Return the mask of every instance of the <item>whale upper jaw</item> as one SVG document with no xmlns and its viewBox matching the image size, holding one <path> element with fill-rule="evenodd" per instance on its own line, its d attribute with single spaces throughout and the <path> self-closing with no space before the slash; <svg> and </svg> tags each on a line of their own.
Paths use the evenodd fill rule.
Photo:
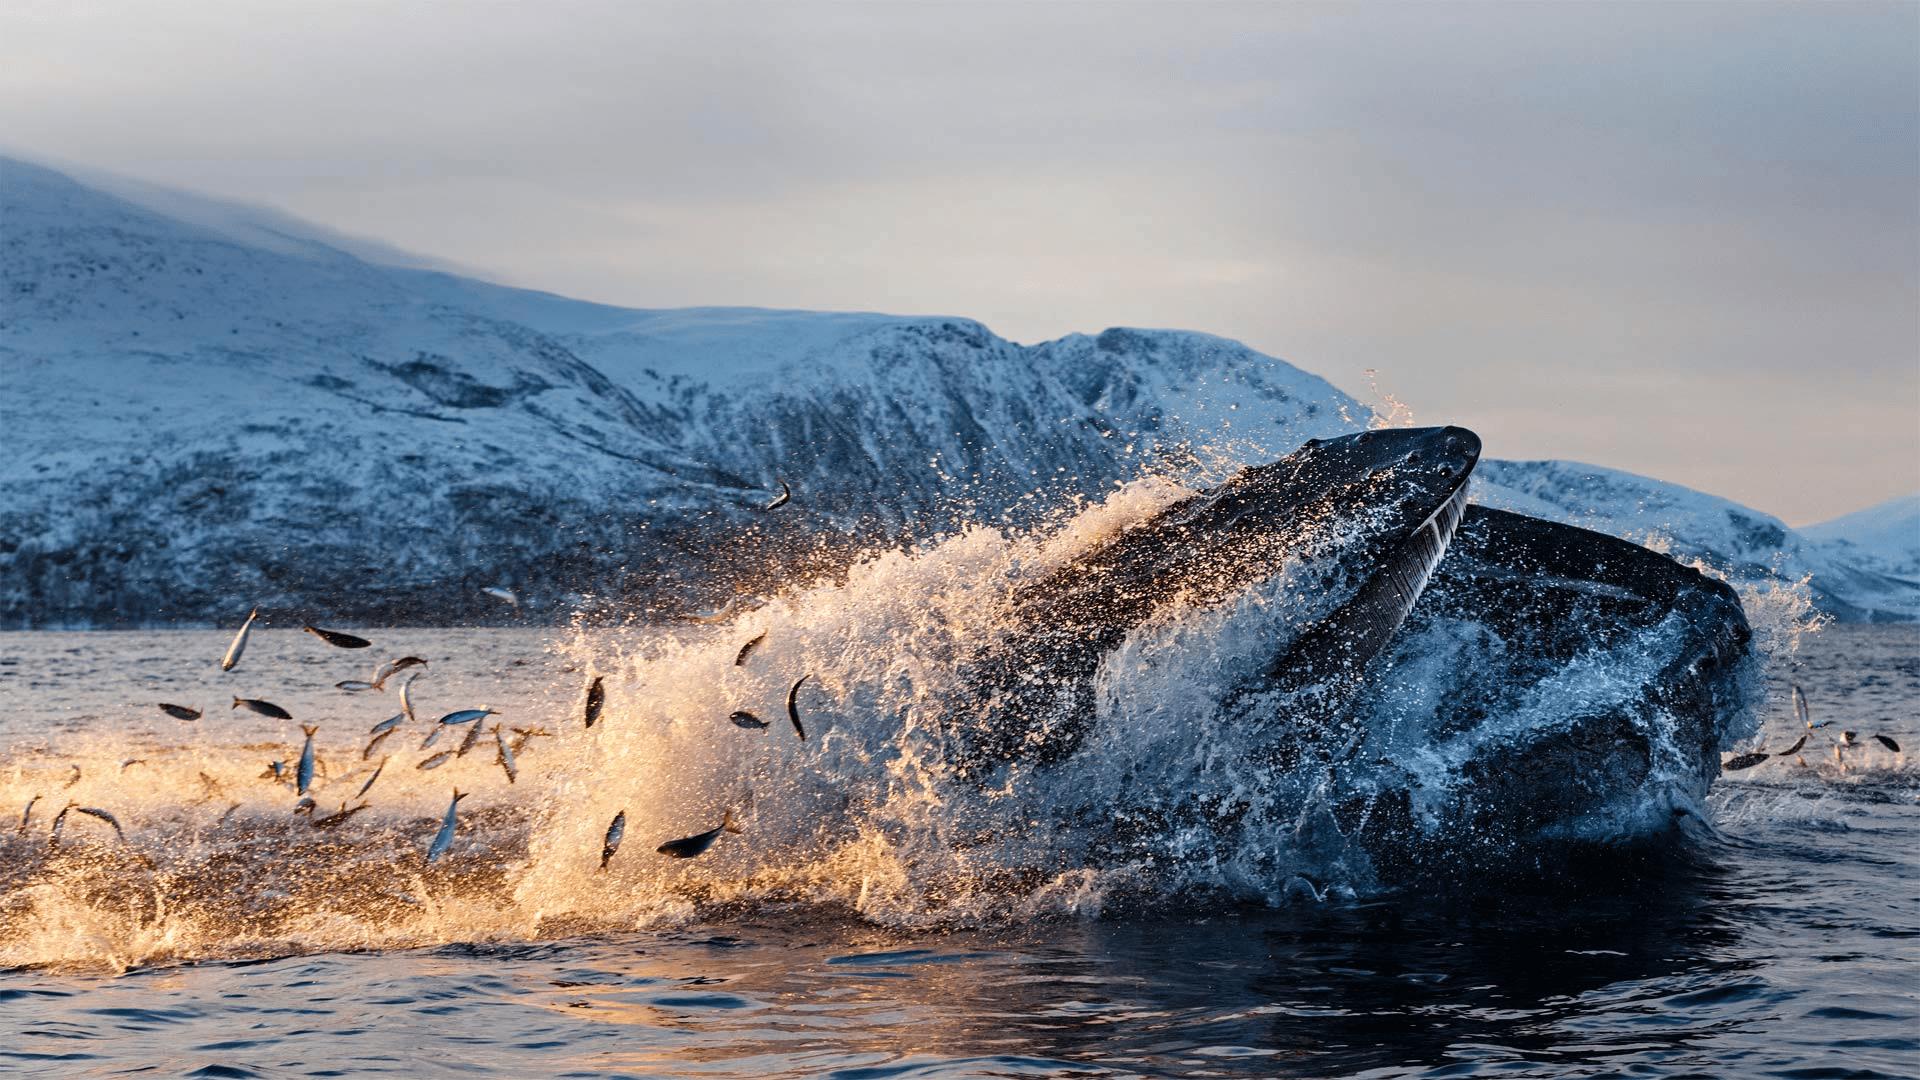
<svg viewBox="0 0 1920 1080">
<path fill-rule="evenodd" d="M 1015 595 L 1010 602 L 1014 630 L 973 667 L 981 704 L 951 758 L 963 773 L 979 773 L 1020 757 L 1047 765 L 1075 752 L 1094 722 L 1093 681 L 1104 659 L 1150 620 L 1176 607 L 1207 607 L 1232 601 L 1294 567 L 1308 566 L 1335 601 L 1330 613 L 1260 662 L 1294 685 L 1358 673 L 1399 626 L 1449 542 L 1464 507 L 1466 487 L 1481 450 L 1478 437 L 1462 427 L 1370 431 L 1312 443 L 1275 462 L 1249 467 L 1222 485 L 1181 501 Z"/>
</svg>

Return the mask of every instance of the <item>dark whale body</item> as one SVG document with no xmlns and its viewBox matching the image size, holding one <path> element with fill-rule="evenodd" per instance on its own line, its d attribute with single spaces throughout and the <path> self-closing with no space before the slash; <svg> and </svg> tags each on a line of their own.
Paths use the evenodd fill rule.
<svg viewBox="0 0 1920 1080">
<path fill-rule="evenodd" d="M 1112 716 L 1101 713 L 1101 670 L 1162 619 L 1231 607 L 1267 586 L 1283 601 L 1311 593 L 1310 618 L 1251 623 L 1276 630 L 1247 676 L 1223 691 L 1209 714 L 1181 713 L 1168 722 L 1206 727 L 1243 762 L 1223 788 L 1149 757 L 1126 767 L 1125 795 L 1104 790 L 1067 813 L 1102 836 L 1088 853 L 1100 863 L 1163 864 L 1168 836 L 1213 835 L 1212 860 L 1273 846 L 1246 842 L 1245 830 L 1291 829 L 1313 864 L 1358 867 L 1382 881 L 1404 881 L 1488 865 L 1537 863 L 1542 848 L 1605 845 L 1662 833 L 1699 807 L 1723 750 L 1751 726 L 1758 683 L 1747 619 L 1728 585 L 1626 540 L 1465 503 L 1480 440 L 1462 428 L 1375 431 L 1316 443 L 1168 508 L 1010 596 L 1006 634 L 963 670 L 976 698 L 946 740 L 946 758 L 955 775 L 985 784 L 1011 766 L 1063 769 Z M 1177 645 L 1204 662 L 1216 642 L 1184 639 Z M 1253 869 L 1250 880 L 1285 879 L 1284 864 Z"/>
</svg>

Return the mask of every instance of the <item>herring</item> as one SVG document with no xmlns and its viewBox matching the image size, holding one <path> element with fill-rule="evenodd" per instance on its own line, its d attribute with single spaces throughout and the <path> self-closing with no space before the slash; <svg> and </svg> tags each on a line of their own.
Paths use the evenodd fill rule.
<svg viewBox="0 0 1920 1080">
<path fill-rule="evenodd" d="M 120 823 L 112 813 L 100 808 L 81 806 L 71 807 L 83 814 L 89 815 L 105 822 L 112 827 L 121 841 L 125 841 L 125 833 Z"/>
<path fill-rule="evenodd" d="M 447 750 L 439 753 L 418 763 L 415 767 L 420 770 L 433 770 L 456 756 L 456 750 Z"/>
<path fill-rule="evenodd" d="M 301 798 L 296 804 L 292 812 L 296 816 L 304 814 L 311 816 L 317 805 L 314 799 L 310 796 Z"/>
<path fill-rule="evenodd" d="M 496 711 L 484 707 L 479 709 L 469 709 L 456 711 L 445 715 L 439 719 L 438 723 L 442 725 L 455 725 L 473 722 L 489 715 L 494 715 Z"/>
<path fill-rule="evenodd" d="M 506 603 L 517 608 L 519 604 L 518 596 L 509 589 L 499 586 L 488 586 L 481 589 L 483 593 Z"/>
<path fill-rule="evenodd" d="M 200 719 L 203 714 L 202 710 L 166 703 L 159 703 L 158 708 L 169 716 L 182 721 L 192 721 Z"/>
<path fill-rule="evenodd" d="M 456 828 L 458 803 L 465 795 L 455 788 L 449 805 L 440 828 L 427 853 L 426 864 L 431 865 L 439 859 L 450 847 L 454 839 Z"/>
<path fill-rule="evenodd" d="M 279 706 L 261 699 L 245 699 L 234 696 L 232 709 L 244 708 L 254 713 L 276 719 L 289 720 L 293 719 L 291 713 Z"/>
<path fill-rule="evenodd" d="M 373 773 L 354 796 L 355 800 L 363 797 L 382 773 L 386 764 L 390 761 L 390 756 L 383 758 L 382 762 L 376 768 Z"/>
<path fill-rule="evenodd" d="M 309 624 L 302 627 L 304 631 L 314 635 L 331 646 L 344 649 L 358 649 L 370 647 L 372 643 L 368 640 L 351 634 L 323 629 Z"/>
<path fill-rule="evenodd" d="M 1800 751 L 1805 744 L 1808 738 L 1807 734 L 1803 733 L 1799 739 L 1791 746 L 1787 750 L 1780 752 L 1774 756 L 1783 757 L 1792 756 Z"/>
<path fill-rule="evenodd" d="M 384 691 L 384 683 L 394 675 L 413 666 L 422 666 L 428 663 L 425 659 L 410 655 L 390 661 L 376 669 L 371 685 L 374 689 Z"/>
<path fill-rule="evenodd" d="M 771 501 L 763 506 L 763 510 L 774 510 L 790 502 L 792 492 L 789 486 L 784 480 L 776 479 L 781 489 L 781 493 Z"/>
<path fill-rule="evenodd" d="M 1724 771 L 1738 771 L 1751 767 L 1769 759 L 1772 755 L 1765 752 L 1749 752 L 1737 755 L 1724 763 L 1722 767 Z"/>
<path fill-rule="evenodd" d="M 584 709 L 584 726 L 590 729 L 599 719 L 605 703 L 605 696 L 602 676 L 595 675 L 587 687 Z"/>
<path fill-rule="evenodd" d="M 806 737 L 806 733 L 801 721 L 797 708 L 797 693 L 803 683 L 810 677 L 810 673 L 803 675 L 792 684 L 786 698 L 786 708 L 791 723 L 800 739 L 804 741 Z"/>
<path fill-rule="evenodd" d="M 314 737 L 318 730 L 317 726 L 302 725 L 302 729 L 306 737 L 298 764 L 296 794 L 305 795 L 311 786 L 315 767 L 314 746 Z"/>
<path fill-rule="evenodd" d="M 418 749 L 424 751 L 430 748 L 447 728 L 437 724 L 430 726 L 428 734 L 421 744 Z"/>
<path fill-rule="evenodd" d="M 406 714 L 402 713 L 381 722 L 370 729 L 369 735 L 380 735 L 388 732 L 407 719 Z"/>
<path fill-rule="evenodd" d="M 375 684 L 371 682 L 360 680 L 344 680 L 335 684 L 336 689 L 348 692 L 361 692 L 376 689 Z"/>
<path fill-rule="evenodd" d="M 493 731 L 498 751 L 497 761 L 502 766 L 508 777 L 510 784 L 517 783 L 517 764 L 512 751 L 505 740 L 501 726 L 496 722 Z"/>
<path fill-rule="evenodd" d="M 625 827 L 625 814 L 624 809 L 617 813 L 605 833 L 599 868 L 604 872 L 610 860 L 617 852 L 623 839 Z"/>
<path fill-rule="evenodd" d="M 240 660 L 247 644 L 251 628 L 257 616 L 257 607 L 254 607 L 240 627 L 220 663 L 220 667 L 223 672 L 232 670 Z"/>
<path fill-rule="evenodd" d="M 476 743 L 481 731 L 481 725 L 476 722 L 469 727 L 465 736 L 456 751 L 456 757 L 463 757 Z"/>
<path fill-rule="evenodd" d="M 747 729 L 762 730 L 771 726 L 769 722 L 760 719 L 751 712 L 743 710 L 737 710 L 729 714 L 729 719 L 735 726 Z"/>
<path fill-rule="evenodd" d="M 269 762 L 267 769 L 258 777 L 262 779 L 272 778 L 276 783 L 285 782 L 285 761 L 276 760 Z"/>
<path fill-rule="evenodd" d="M 315 819 L 311 821 L 311 827 L 315 829 L 331 829 L 343 824 L 354 815 L 366 809 L 368 804 L 362 803 L 349 809 L 343 801 L 339 811 L 324 818 Z"/>
<path fill-rule="evenodd" d="M 17 830 L 18 834 L 24 835 L 29 826 L 30 819 L 34 806 L 43 796 L 37 793 L 27 803 Z"/>
<path fill-rule="evenodd" d="M 415 675 L 402 684 L 400 692 L 400 699 L 404 715 L 409 723 L 416 721 L 410 697 L 410 687 L 419 676 Z"/>
<path fill-rule="evenodd" d="M 387 739 L 393 734 L 393 729 L 387 728 L 372 737 L 363 751 L 362 761 L 368 760 L 373 752 Z"/>
<path fill-rule="evenodd" d="M 1898 742 L 1888 735 L 1882 734 L 1876 734 L 1872 737 L 1888 750 L 1895 753 L 1901 753 L 1901 748 Z"/>
<path fill-rule="evenodd" d="M 753 650 L 764 641 L 768 633 L 764 631 L 748 641 L 739 649 L 734 662 L 734 667 L 743 666 Z"/>
<path fill-rule="evenodd" d="M 662 844 L 656 849 L 657 853 L 676 858 L 690 859 L 699 856 L 709 849 L 723 832 L 738 834 L 743 830 L 735 823 L 731 809 L 724 812 L 722 824 L 706 832 Z"/>
</svg>

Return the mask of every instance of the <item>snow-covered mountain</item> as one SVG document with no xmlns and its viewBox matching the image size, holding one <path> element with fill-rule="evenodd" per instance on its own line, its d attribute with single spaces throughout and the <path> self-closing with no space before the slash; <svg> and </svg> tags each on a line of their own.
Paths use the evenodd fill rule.
<svg viewBox="0 0 1920 1080">
<path fill-rule="evenodd" d="M 1021 347 L 964 318 L 714 309 L 643 311 L 585 303 L 401 264 L 276 215 L 133 192 L 133 200 L 34 164 L 0 158 L 0 431 L 0 626 L 229 620 L 249 606 L 372 621 L 484 620 L 509 614 L 479 588 L 502 583 L 522 594 L 526 618 L 561 617 L 583 593 L 682 611 L 769 576 L 829 568 L 852 547 L 978 521 L 1018 520 L 1069 495 L 1092 495 L 1168 456 L 1199 452 L 1255 461 L 1367 422 L 1368 410 L 1323 380 L 1233 342 L 1197 333 L 1117 329 Z M 1765 551 L 1806 545 L 1772 518 L 1668 485 L 1575 465 L 1490 463 L 1490 493 L 1623 533 L 1656 532 L 1757 572 L 1784 572 Z M 1836 612 L 1920 615 L 1911 580 L 1902 606 L 1880 604 L 1891 570 L 1832 560 L 1807 564 Z M 797 493 L 777 515 L 757 511 L 782 479 Z"/>
<path fill-rule="evenodd" d="M 1900 577 L 1920 580 L 1920 493 L 1901 497 L 1801 530 L 1804 537 L 1861 566 Z"/>
</svg>

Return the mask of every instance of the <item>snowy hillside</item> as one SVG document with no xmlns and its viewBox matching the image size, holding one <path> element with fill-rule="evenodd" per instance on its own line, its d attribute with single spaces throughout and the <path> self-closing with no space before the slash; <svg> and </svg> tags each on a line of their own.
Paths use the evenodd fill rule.
<svg viewBox="0 0 1920 1080">
<path fill-rule="evenodd" d="M 1366 422 L 1367 410 L 1323 380 L 1232 342 L 1196 333 L 1116 329 L 1020 347 L 968 319 L 730 309 L 635 311 L 487 284 L 397 261 L 272 214 L 138 192 L 134 202 L 37 166 L 0 158 L 0 422 L 9 450 L 0 465 L 0 626 L 231 620 L 248 606 L 368 621 L 427 622 L 514 617 L 480 587 L 507 584 L 524 598 L 519 618 L 564 618 L 586 593 L 668 613 L 707 605 L 726 592 L 832 566 L 850 549 L 977 521 L 1017 520 L 1068 495 L 1094 495 L 1152 462 L 1194 453 L 1257 461 Z M 1846 617 L 1920 615 L 1920 589 L 1893 567 L 1806 542 L 1767 516 L 1670 485 L 1583 466 L 1487 462 L 1486 499 L 1631 535 L 1655 535 L 1749 574 L 1812 572 L 1826 604 Z M 796 494 L 777 514 L 758 511 L 782 478 Z"/>
<path fill-rule="evenodd" d="M 1739 581 L 1774 579 L 1792 582 L 1806 578 L 1820 608 L 1848 620 L 1909 620 L 1920 618 L 1920 575 L 1859 557 L 1832 541 L 1818 542 L 1810 531 L 1793 531 L 1780 520 L 1725 499 L 1629 473 L 1570 461 L 1488 461 L 1476 473 L 1475 502 L 1602 531 L 1651 546 L 1683 559 L 1703 561 Z"/>
<path fill-rule="evenodd" d="M 1920 581 L 1920 493 L 1897 498 L 1799 531 L 1803 536 L 1830 551 L 1836 556 L 1882 572 Z"/>
</svg>

